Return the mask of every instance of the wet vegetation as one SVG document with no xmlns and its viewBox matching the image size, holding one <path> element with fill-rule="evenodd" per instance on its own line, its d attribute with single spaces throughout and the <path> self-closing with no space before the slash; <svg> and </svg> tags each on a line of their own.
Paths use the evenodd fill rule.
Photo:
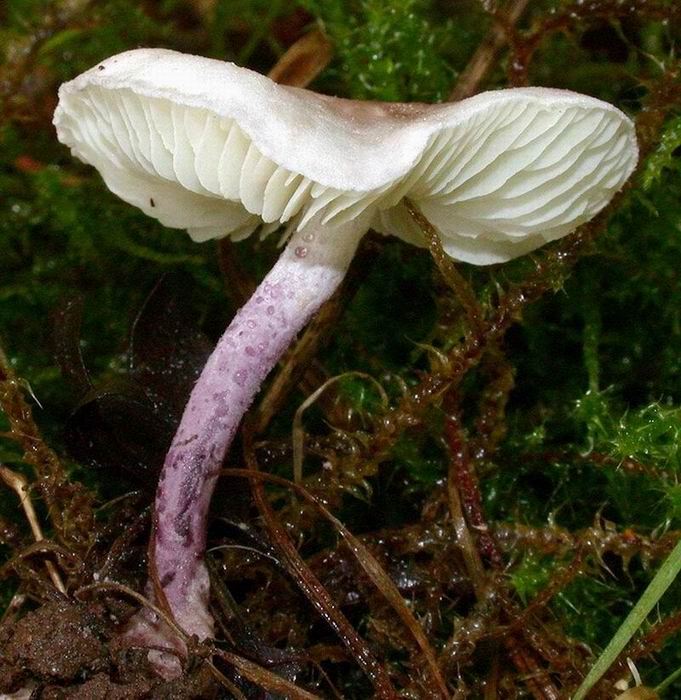
<svg viewBox="0 0 681 700">
<path fill-rule="evenodd" d="M 569 698 L 676 543 L 681 531 L 681 117 L 681 7 L 676 0 L 460 0 L 302 0 L 298 4 L 276 0 L 7 0 L 0 5 L 0 551 L 0 693 L 29 689 L 39 698 L 311 698 Z M 448 262 L 424 219 L 424 249 L 376 235 L 367 237 L 342 288 L 287 355 L 245 420 L 213 501 L 208 560 L 219 635 L 214 644 L 192 641 L 183 679 L 165 683 L 152 675 L 143 650 L 121 648 L 115 631 L 146 600 L 143 596 L 150 507 L 158 471 L 190 387 L 218 334 L 277 254 L 275 237 L 196 245 L 180 232 L 165 230 L 110 194 L 94 171 L 74 161 L 57 142 L 51 125 L 57 86 L 108 55 L 140 45 L 163 46 L 238 62 L 292 84 L 362 99 L 442 101 L 497 87 L 531 84 L 574 89 L 613 102 L 636 119 L 642 157 L 631 183 L 599 217 L 566 239 L 504 266 L 477 269 Z M 681 587 L 676 583 L 588 697 L 613 699 L 637 678 L 652 689 L 681 667 Z M 680 697 L 681 685 L 672 681 L 659 696 Z"/>
</svg>

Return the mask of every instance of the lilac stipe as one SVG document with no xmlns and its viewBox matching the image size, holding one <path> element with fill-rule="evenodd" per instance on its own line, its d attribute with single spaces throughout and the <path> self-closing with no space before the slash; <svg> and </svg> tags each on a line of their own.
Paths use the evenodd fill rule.
<svg viewBox="0 0 681 700">
<path fill-rule="evenodd" d="M 195 634 L 201 639 L 212 637 L 214 632 L 213 619 L 208 609 L 209 579 L 203 559 L 206 542 L 207 518 L 211 497 L 225 456 L 242 418 L 267 375 L 311 317 L 334 292 L 342 280 L 366 227 L 358 220 L 338 227 L 322 226 L 317 219 L 293 235 L 279 259 L 249 300 L 239 311 L 216 346 L 195 385 L 164 463 L 157 489 L 154 518 L 153 559 L 156 575 L 176 622 L 189 634 Z M 171 646 L 183 652 L 183 646 L 165 625 L 158 622 L 153 614 L 143 611 L 134 618 L 125 636 L 137 644 Z M 179 662 L 168 654 L 156 655 L 152 658 L 162 674 L 170 678 L 179 671 Z M 148 583 L 146 592 L 153 597 L 153 587 Z"/>
</svg>

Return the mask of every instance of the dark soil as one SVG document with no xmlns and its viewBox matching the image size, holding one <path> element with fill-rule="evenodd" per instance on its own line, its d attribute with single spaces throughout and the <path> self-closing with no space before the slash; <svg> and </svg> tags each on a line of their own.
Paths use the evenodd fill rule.
<svg viewBox="0 0 681 700">
<path fill-rule="evenodd" d="M 119 649 L 115 643 L 114 630 L 107 607 L 60 601 L 46 604 L 0 630 L 0 691 L 11 693 L 30 687 L 33 691 L 31 697 L 46 700 L 116 700 L 209 699 L 217 696 L 217 687 L 207 668 L 200 668 L 175 681 L 164 681 L 155 676 L 149 667 L 144 650 Z"/>
</svg>

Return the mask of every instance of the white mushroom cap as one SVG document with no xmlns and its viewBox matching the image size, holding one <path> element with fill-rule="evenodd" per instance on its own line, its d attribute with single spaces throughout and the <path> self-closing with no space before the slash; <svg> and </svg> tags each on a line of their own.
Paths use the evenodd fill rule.
<svg viewBox="0 0 681 700">
<path fill-rule="evenodd" d="M 422 245 L 422 237 L 400 201 L 406 196 L 414 200 L 441 235 L 444 248 L 453 258 L 481 265 L 506 261 L 568 233 L 600 211 L 631 174 L 639 156 L 632 122 L 621 112 L 605 102 L 567 91 L 539 88 L 524 88 L 487 92 L 454 104 L 431 105 L 361 102 L 323 96 L 306 90 L 277 85 L 264 76 L 228 63 L 159 49 L 138 49 L 112 57 L 61 87 L 54 122 L 60 139 L 80 159 L 97 167 L 110 190 L 167 226 L 186 229 L 196 241 L 229 235 L 238 240 L 252 232 L 260 222 L 274 225 L 291 220 L 300 228 L 318 213 L 326 223 L 340 224 L 369 209 L 373 228 Z"/>
</svg>

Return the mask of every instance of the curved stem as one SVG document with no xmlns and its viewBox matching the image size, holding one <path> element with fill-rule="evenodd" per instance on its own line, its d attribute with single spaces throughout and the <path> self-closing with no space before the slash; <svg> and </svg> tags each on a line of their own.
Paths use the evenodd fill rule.
<svg viewBox="0 0 681 700">
<path fill-rule="evenodd" d="M 278 261 L 245 305 L 240 309 L 213 351 L 193 390 L 164 463 L 156 495 L 153 539 L 151 544 L 152 580 L 156 585 L 156 598 L 167 604 L 176 622 L 188 633 L 203 639 L 213 635 L 213 621 L 208 609 L 209 581 L 203 558 L 205 546 L 208 508 L 222 462 L 243 416 L 267 375 L 309 319 L 332 294 L 343 279 L 360 238 L 366 230 L 358 221 L 335 227 L 325 226 L 313 219 L 306 227 L 294 234 Z M 157 621 L 142 613 L 130 625 L 127 636 L 137 641 L 164 641 L 177 648 L 177 640 L 168 628 L 161 629 Z"/>
</svg>

